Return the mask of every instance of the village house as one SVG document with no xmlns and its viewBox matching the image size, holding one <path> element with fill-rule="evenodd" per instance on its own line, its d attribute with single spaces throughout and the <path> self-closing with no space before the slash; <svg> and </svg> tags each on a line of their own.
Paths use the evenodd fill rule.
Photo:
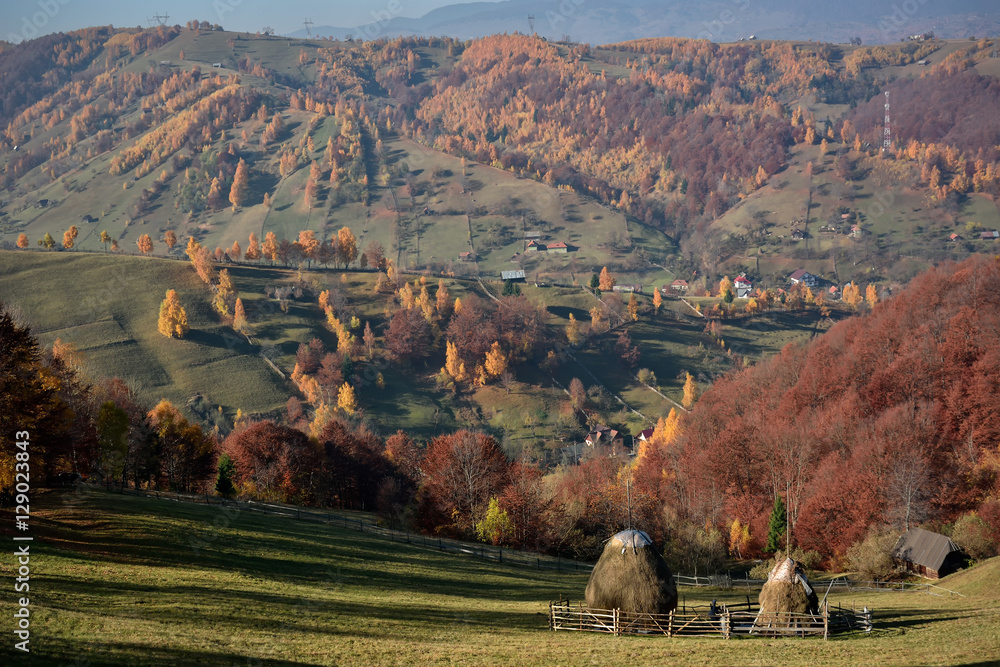
<svg viewBox="0 0 1000 667">
<path fill-rule="evenodd" d="M 560 242 L 554 242 L 556 243 L 549 244 L 546 248 L 548 252 L 563 253 L 569 253 L 569 247 L 566 243 Z"/>
<path fill-rule="evenodd" d="M 986 232 L 982 232 L 980 236 L 981 240 L 995 240 L 1000 238 L 1000 231 L 988 231 Z"/>
<path fill-rule="evenodd" d="M 740 274 L 734 281 L 735 294 L 736 298 L 747 298 L 751 295 L 752 287 L 752 283 L 746 278 L 745 274 Z"/>
<path fill-rule="evenodd" d="M 546 246 L 542 244 L 535 240 L 532 240 L 527 243 L 525 250 L 527 252 L 543 251 L 546 250 Z"/>
<path fill-rule="evenodd" d="M 473 261 L 474 257 L 473 253 L 469 251 L 459 252 L 459 260 L 464 262 Z"/>
<path fill-rule="evenodd" d="M 799 269 L 790 275 L 790 281 L 792 285 L 795 285 L 801 283 L 808 287 L 816 287 L 818 283 L 818 278 L 812 274 L 803 269 Z"/>
<path fill-rule="evenodd" d="M 677 293 L 685 293 L 689 290 L 689 285 L 687 281 L 679 279 L 673 281 L 670 285 L 670 290 Z M 666 293 L 666 288 L 663 289 L 664 293 Z"/>
<path fill-rule="evenodd" d="M 586 445 L 593 447 L 597 445 L 622 446 L 624 443 L 624 439 L 621 433 L 617 430 L 604 425 L 597 425 L 593 431 L 589 432 L 585 440 Z"/>
<path fill-rule="evenodd" d="M 654 430 L 653 428 L 648 428 L 641 431 L 633 437 L 635 441 L 640 442 L 648 442 L 652 437 Z"/>
</svg>

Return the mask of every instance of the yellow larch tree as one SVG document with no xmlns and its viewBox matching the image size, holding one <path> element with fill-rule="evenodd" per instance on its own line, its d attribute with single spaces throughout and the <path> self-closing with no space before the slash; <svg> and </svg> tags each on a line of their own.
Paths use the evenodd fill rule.
<svg viewBox="0 0 1000 667">
<path fill-rule="evenodd" d="M 262 247 L 262 257 L 268 259 L 270 263 L 277 259 L 278 243 L 274 232 L 267 232 L 265 236 L 265 240 Z"/>
<path fill-rule="evenodd" d="M 165 336 L 183 338 L 189 330 L 186 312 L 180 303 L 176 291 L 172 289 L 166 292 L 165 299 L 161 304 L 158 323 L 158 331 Z"/>
<path fill-rule="evenodd" d="M 457 383 L 463 382 L 467 379 L 465 365 L 458 355 L 456 346 L 450 341 L 446 341 L 446 364 L 444 371 Z"/>
<path fill-rule="evenodd" d="M 443 279 L 439 280 L 438 287 L 436 294 L 436 306 L 438 314 L 440 317 L 444 318 L 448 316 L 452 303 L 450 298 L 450 294 Z"/>
<path fill-rule="evenodd" d="M 506 371 L 508 364 L 508 358 L 500 346 L 499 342 L 495 341 L 486 355 L 484 368 L 489 377 L 499 377 Z"/>
<path fill-rule="evenodd" d="M 241 298 L 237 297 L 234 308 L 233 328 L 240 333 L 245 333 L 249 330 L 249 326 L 246 317 L 244 306 Z"/>
<path fill-rule="evenodd" d="M 338 239 L 337 258 L 339 262 L 343 264 L 345 269 L 354 262 L 358 255 L 357 244 L 357 240 L 350 228 L 345 226 L 338 231 Z"/>
<path fill-rule="evenodd" d="M 233 207 L 234 212 L 244 204 L 249 184 L 248 177 L 248 168 L 244 159 L 241 158 L 238 164 L 229 196 L 229 200 Z"/>
<path fill-rule="evenodd" d="M 683 396 L 682 403 L 683 407 L 690 410 L 693 406 L 697 398 L 698 390 L 697 384 L 692 374 L 688 372 L 686 375 L 686 380 L 683 389 Z"/>
<path fill-rule="evenodd" d="M 654 314 L 657 315 L 662 305 L 662 293 L 659 288 L 655 288 L 654 293 L 653 300 Z"/>
<path fill-rule="evenodd" d="M 630 296 L 629 301 L 627 305 L 627 309 L 630 317 L 632 321 L 637 321 L 639 316 L 638 307 L 638 300 L 634 292 Z"/>
<path fill-rule="evenodd" d="M 143 255 L 147 255 L 152 253 L 154 246 L 149 234 L 145 234 L 140 236 L 136 243 L 138 248 Z"/>
<path fill-rule="evenodd" d="M 345 382 L 340 388 L 338 392 L 338 408 L 349 415 L 353 415 L 357 409 L 356 397 L 354 388 L 349 383 Z"/>
<path fill-rule="evenodd" d="M 569 313 L 569 321 L 566 327 L 566 332 L 567 338 L 570 344 L 575 345 L 579 343 L 582 339 L 579 327 L 579 324 L 573 313 Z"/>
<path fill-rule="evenodd" d="M 608 291 L 608 292 L 612 291 L 616 283 L 616 280 L 613 275 L 609 272 L 606 266 L 601 269 L 599 280 L 599 289 L 603 292 Z"/>
<path fill-rule="evenodd" d="M 249 261 L 255 261 L 261 259 L 261 245 L 258 238 L 254 232 L 251 232 L 249 236 L 249 244 L 244 255 L 245 259 Z"/>
<path fill-rule="evenodd" d="M 843 288 L 842 301 L 852 307 L 856 311 L 862 300 L 862 297 L 859 288 L 853 281 Z"/>
<path fill-rule="evenodd" d="M 875 285 L 871 283 L 869 283 L 866 289 L 866 293 L 865 298 L 869 308 L 874 308 L 879 301 L 878 291 Z"/>
</svg>

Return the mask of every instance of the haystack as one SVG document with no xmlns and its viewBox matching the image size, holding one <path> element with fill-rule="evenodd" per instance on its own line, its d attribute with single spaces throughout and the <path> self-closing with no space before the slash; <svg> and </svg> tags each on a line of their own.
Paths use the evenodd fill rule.
<svg viewBox="0 0 1000 667">
<path fill-rule="evenodd" d="M 628 612 L 666 614 L 676 608 L 678 599 L 676 586 L 669 567 L 654 547 L 652 541 L 645 532 L 636 530 L 625 530 L 613 536 L 608 542 L 590 577 L 585 594 L 587 605 L 592 608 L 617 609 Z"/>
<path fill-rule="evenodd" d="M 790 625 L 790 617 L 782 615 L 789 612 L 800 614 L 817 614 L 819 602 L 816 593 L 809 584 L 805 573 L 795 560 L 787 558 L 772 569 L 759 596 L 760 609 L 756 625 L 768 627 L 785 627 Z"/>
</svg>

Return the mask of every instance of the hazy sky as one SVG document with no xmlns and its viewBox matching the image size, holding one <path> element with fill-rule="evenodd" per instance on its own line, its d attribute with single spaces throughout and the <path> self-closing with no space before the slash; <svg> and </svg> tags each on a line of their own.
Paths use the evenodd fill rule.
<svg viewBox="0 0 1000 667">
<path fill-rule="evenodd" d="M 273 27 L 279 35 L 303 28 L 303 20 L 308 17 L 317 25 L 351 27 L 390 17 L 418 17 L 437 7 L 458 3 L 462 0 L 280 0 L 267 2 L 260 0 L 148 0 L 144 2 L 133 0 L 0 0 L 0 38 L 14 42 L 52 32 L 65 31 L 97 25 L 146 26 L 149 18 L 156 14 L 170 15 L 169 23 L 182 25 L 194 18 L 220 24 L 226 29 L 255 32 L 264 26 Z"/>
</svg>

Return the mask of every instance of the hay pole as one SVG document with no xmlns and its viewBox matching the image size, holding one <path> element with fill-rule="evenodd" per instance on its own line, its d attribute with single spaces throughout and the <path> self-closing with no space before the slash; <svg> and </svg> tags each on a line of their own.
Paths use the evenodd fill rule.
<svg viewBox="0 0 1000 667">
<path fill-rule="evenodd" d="M 826 603 L 829 593 L 833 586 L 834 581 L 832 579 L 826 593 L 824 596 L 823 600 L 821 603 L 821 605 Z"/>
</svg>

